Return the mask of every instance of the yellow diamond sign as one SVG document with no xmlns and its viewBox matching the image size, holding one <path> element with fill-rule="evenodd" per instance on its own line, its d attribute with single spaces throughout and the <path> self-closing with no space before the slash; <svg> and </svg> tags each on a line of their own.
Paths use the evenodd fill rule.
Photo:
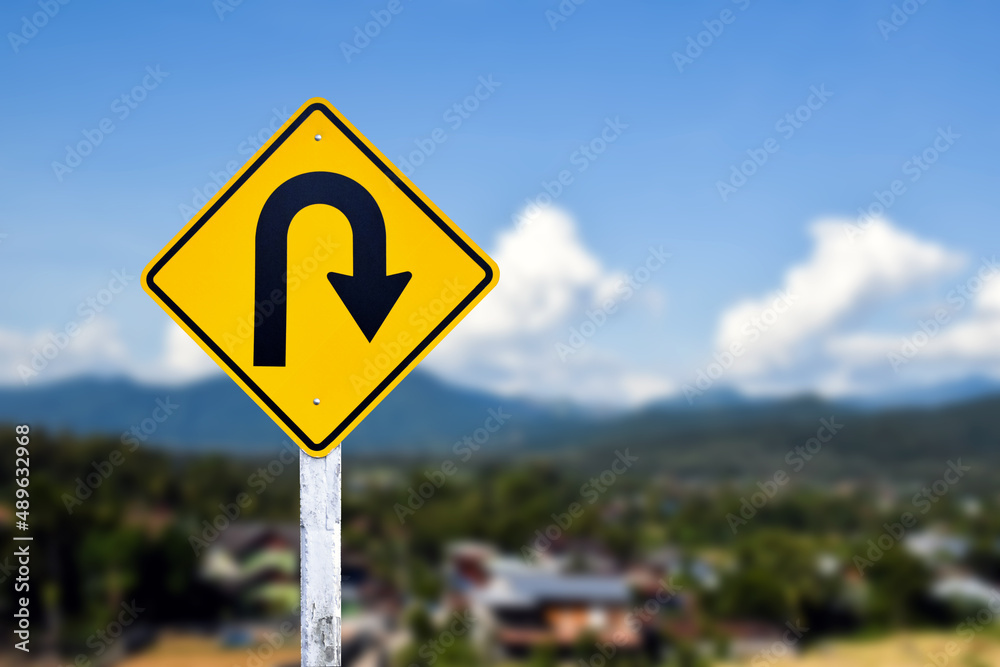
<svg viewBox="0 0 1000 667">
<path fill-rule="evenodd" d="M 499 273 L 495 263 L 324 99 L 307 101 L 147 266 L 141 279 L 145 289 L 305 452 L 317 457 L 329 453 L 496 284 Z"/>
</svg>

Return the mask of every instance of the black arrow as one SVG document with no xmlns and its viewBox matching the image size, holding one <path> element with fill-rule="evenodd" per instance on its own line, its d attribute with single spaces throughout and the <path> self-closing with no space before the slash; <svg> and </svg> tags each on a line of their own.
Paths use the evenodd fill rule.
<svg viewBox="0 0 1000 667">
<path fill-rule="evenodd" d="M 286 297 L 287 237 L 291 221 L 298 212 L 311 205 L 322 204 L 338 208 L 352 226 L 354 276 L 329 272 L 327 277 L 367 339 L 371 342 L 412 277 L 410 272 L 386 275 L 386 234 L 383 216 L 374 198 L 362 185 L 345 176 L 329 172 L 310 172 L 293 177 L 278 187 L 265 202 L 257 224 L 255 240 L 256 263 L 255 272 L 255 314 L 260 310 L 260 317 L 255 317 L 254 366 L 284 366 L 286 349 L 287 301 Z M 271 304 L 274 313 L 266 315 L 262 304 Z"/>
</svg>

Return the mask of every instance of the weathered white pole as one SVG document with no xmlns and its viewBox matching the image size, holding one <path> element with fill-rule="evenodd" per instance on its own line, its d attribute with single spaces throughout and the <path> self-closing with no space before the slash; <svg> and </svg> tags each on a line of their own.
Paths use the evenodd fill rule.
<svg viewBox="0 0 1000 667">
<path fill-rule="evenodd" d="M 304 452 L 300 452 L 300 497 L 301 559 L 300 595 L 301 609 L 301 667 L 341 667 L 341 449 L 338 445 L 327 457 L 313 458 Z"/>
</svg>

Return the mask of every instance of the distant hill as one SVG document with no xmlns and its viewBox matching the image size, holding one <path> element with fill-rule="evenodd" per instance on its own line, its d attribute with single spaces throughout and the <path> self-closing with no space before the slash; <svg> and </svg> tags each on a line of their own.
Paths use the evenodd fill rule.
<svg viewBox="0 0 1000 667">
<path fill-rule="evenodd" d="M 978 376 L 973 376 L 956 381 L 902 389 L 888 394 L 853 400 L 851 404 L 861 408 L 878 409 L 889 407 L 934 407 L 975 400 L 979 398 L 1000 394 L 1000 383 L 995 379 Z"/>
<path fill-rule="evenodd" d="M 187 450 L 204 449 L 253 453 L 269 450 L 288 438 L 230 378 L 220 377 L 188 385 L 176 386 L 148 386 L 126 379 L 79 378 L 55 384 L 0 388 L 0 422 L 20 421 L 58 431 L 63 430 L 82 435 L 120 435 L 150 417 L 158 399 L 178 405 L 173 415 L 158 426 L 150 441 L 170 448 Z M 525 429 L 538 428 L 541 432 L 572 417 L 579 418 L 580 411 L 570 408 L 563 409 L 451 387 L 418 370 L 406 378 L 347 439 L 354 451 L 419 450 L 440 450 L 481 427 L 488 416 L 487 410 L 501 408 L 513 417 L 498 435 L 500 440 L 521 438 Z"/>
<path fill-rule="evenodd" d="M 906 406 L 858 401 L 830 402 L 810 395 L 780 400 L 751 400 L 729 391 L 707 396 L 690 406 L 683 398 L 634 411 L 598 414 L 576 406 L 543 404 L 454 387 L 418 371 L 411 374 L 347 439 L 344 455 L 394 461 L 447 457 L 454 443 L 482 428 L 490 410 L 501 410 L 511 418 L 491 439 L 475 463 L 555 455 L 560 464 L 599 472 L 619 447 L 641 456 L 643 473 L 676 475 L 687 480 L 731 478 L 752 481 L 770 478 L 777 470 L 789 470 L 788 453 L 814 436 L 825 418 L 845 426 L 802 471 L 796 479 L 924 479 L 943 471 L 949 459 L 962 457 L 977 464 L 976 475 L 1000 475 L 1000 396 L 989 382 L 935 390 L 936 395 L 913 391 Z M 150 416 L 159 399 L 179 406 L 149 439 L 150 443 L 177 451 L 212 451 L 252 455 L 270 452 L 288 438 L 230 379 L 221 377 L 181 387 L 152 387 L 125 380 L 83 378 L 51 385 L 0 389 L 0 422 L 23 421 L 49 430 L 117 437 Z"/>
<path fill-rule="evenodd" d="M 963 482 L 961 493 L 994 488 L 1000 481 L 1000 395 L 994 394 L 960 402 L 929 406 L 915 405 L 877 408 L 847 403 L 833 403 L 809 397 L 780 401 L 719 405 L 698 410 L 661 406 L 563 434 L 549 441 L 546 446 L 560 451 L 559 463 L 592 473 L 607 467 L 616 450 L 626 448 L 639 459 L 639 469 L 683 481 L 687 484 L 724 479 L 749 484 L 768 481 L 781 470 L 797 483 L 847 480 L 877 484 L 883 482 L 919 482 L 927 485 L 941 478 L 951 461 L 972 467 Z M 829 429 L 819 430 L 830 423 L 837 428 L 831 439 Z M 821 443 L 816 436 L 829 439 Z"/>
</svg>

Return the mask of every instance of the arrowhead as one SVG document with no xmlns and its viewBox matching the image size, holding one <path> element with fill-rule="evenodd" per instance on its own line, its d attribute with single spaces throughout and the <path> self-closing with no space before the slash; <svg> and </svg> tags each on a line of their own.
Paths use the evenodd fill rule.
<svg viewBox="0 0 1000 667">
<path fill-rule="evenodd" d="M 338 294 L 367 339 L 371 342 L 412 277 L 410 271 L 386 276 L 352 276 L 331 272 L 327 276 L 332 286 Z"/>
</svg>

